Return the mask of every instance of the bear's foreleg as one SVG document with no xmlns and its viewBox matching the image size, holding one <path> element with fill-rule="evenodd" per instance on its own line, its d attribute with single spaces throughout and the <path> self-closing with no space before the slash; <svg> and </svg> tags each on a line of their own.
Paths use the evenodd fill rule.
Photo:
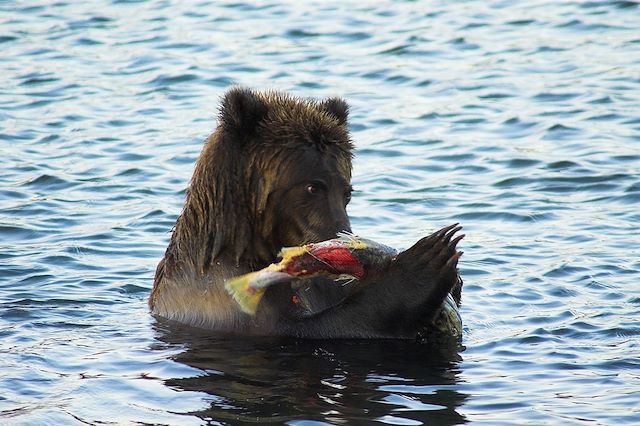
<svg viewBox="0 0 640 426">
<path fill-rule="evenodd" d="M 363 290 L 346 299 L 338 305 L 310 317 L 293 320 L 285 318 L 278 324 L 280 333 L 297 337 L 316 338 L 414 338 L 432 319 L 447 296 L 459 282 L 457 264 L 462 252 L 457 251 L 456 246 L 465 235 L 453 236 L 462 228 L 455 224 L 444 228 L 422 239 L 405 251 L 399 254 L 387 269 L 368 283 Z"/>
</svg>

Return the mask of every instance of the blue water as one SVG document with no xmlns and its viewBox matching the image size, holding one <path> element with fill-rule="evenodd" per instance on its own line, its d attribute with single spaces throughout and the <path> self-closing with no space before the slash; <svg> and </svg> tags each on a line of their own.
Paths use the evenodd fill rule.
<svg viewBox="0 0 640 426">
<path fill-rule="evenodd" d="M 111 1 L 25 1 L 0 1 L 0 399 L 0 424 L 232 424 L 243 422 L 305 424 L 540 424 L 583 425 L 640 424 L 640 5 L 630 1 L 325 2 Z M 203 140 L 214 127 L 220 95 L 233 84 L 279 89 L 308 97 L 343 96 L 351 105 L 351 133 L 357 145 L 351 218 L 358 234 L 401 248 L 438 227 L 459 221 L 466 227 L 462 258 L 464 335 L 460 346 L 429 347 L 400 342 L 340 342 L 221 338 L 159 322 L 149 315 L 146 303 L 156 265 L 165 249 Z"/>
</svg>

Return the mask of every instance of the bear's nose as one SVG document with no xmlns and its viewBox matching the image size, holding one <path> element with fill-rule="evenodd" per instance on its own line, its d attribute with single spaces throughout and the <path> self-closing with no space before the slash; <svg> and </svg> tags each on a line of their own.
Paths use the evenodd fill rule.
<svg viewBox="0 0 640 426">
<path fill-rule="evenodd" d="M 347 215 L 346 216 L 346 212 L 339 212 L 338 214 L 334 216 L 335 220 L 335 227 L 336 233 L 341 232 L 351 232 L 350 222 Z"/>
</svg>

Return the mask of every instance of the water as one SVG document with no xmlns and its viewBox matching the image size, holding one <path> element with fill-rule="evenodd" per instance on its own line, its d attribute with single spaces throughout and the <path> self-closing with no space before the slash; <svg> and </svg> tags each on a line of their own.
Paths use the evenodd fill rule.
<svg viewBox="0 0 640 426">
<path fill-rule="evenodd" d="M 115 1 L 3 1 L 0 5 L 0 424 L 233 424 L 238 422 L 387 424 L 640 424 L 640 322 L 640 208 L 640 6 L 632 1 L 557 2 L 553 1 L 381 2 L 312 2 Z M 403 342 L 339 342 L 222 338 L 156 321 L 145 306 L 156 264 L 164 252 L 203 139 L 214 127 L 218 99 L 231 84 L 281 89 L 305 96 L 343 95 L 351 104 L 351 130 L 358 147 L 353 180 L 356 190 L 349 210 L 354 231 L 400 248 L 440 226 L 459 221 L 466 227 L 461 272 L 466 281 L 461 312 L 465 326 L 462 346 L 425 347 Z"/>
</svg>

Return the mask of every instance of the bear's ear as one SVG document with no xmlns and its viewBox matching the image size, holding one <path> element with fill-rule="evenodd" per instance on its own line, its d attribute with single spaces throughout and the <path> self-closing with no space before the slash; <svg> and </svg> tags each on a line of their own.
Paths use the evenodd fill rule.
<svg viewBox="0 0 640 426">
<path fill-rule="evenodd" d="M 236 87 L 228 91 L 223 98 L 221 109 L 220 118 L 226 129 L 233 131 L 240 136 L 247 136 L 253 133 L 259 122 L 266 116 L 267 110 L 267 106 L 263 100 L 254 92 L 249 89 L 240 87 Z"/>
<path fill-rule="evenodd" d="M 320 106 L 321 109 L 326 112 L 334 118 L 338 120 L 341 125 L 347 125 L 348 113 L 349 108 L 347 104 L 343 99 L 339 98 L 328 98 L 321 103 Z"/>
</svg>

